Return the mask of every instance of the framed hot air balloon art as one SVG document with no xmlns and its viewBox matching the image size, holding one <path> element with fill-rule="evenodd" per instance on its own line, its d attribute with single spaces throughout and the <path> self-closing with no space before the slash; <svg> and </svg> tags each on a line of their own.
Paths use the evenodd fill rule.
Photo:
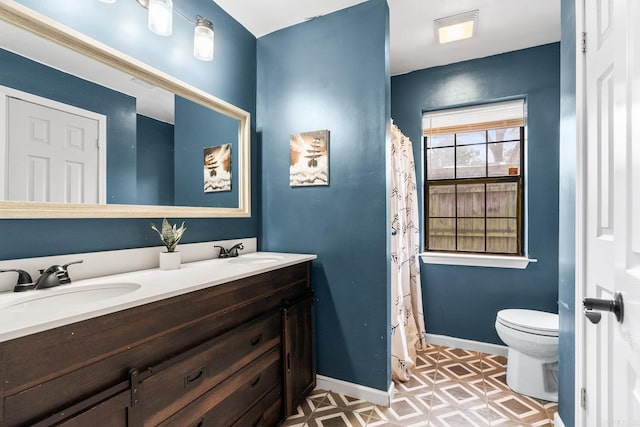
<svg viewBox="0 0 640 427">
<path fill-rule="evenodd" d="M 307 186 L 314 186 L 329 185 L 329 130 L 318 130 L 306 132 L 295 133 L 290 136 L 290 187 Z"/>
</svg>

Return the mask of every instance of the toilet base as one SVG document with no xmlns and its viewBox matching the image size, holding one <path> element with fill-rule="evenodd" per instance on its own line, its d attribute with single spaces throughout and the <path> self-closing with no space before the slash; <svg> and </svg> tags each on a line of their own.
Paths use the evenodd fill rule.
<svg viewBox="0 0 640 427">
<path fill-rule="evenodd" d="M 511 348 L 508 349 L 507 369 L 507 385 L 515 392 L 532 397 L 554 402 L 558 402 L 558 393 L 557 370 L 558 366 L 557 357 L 550 358 L 546 359 L 542 358 L 534 358 Z"/>
</svg>

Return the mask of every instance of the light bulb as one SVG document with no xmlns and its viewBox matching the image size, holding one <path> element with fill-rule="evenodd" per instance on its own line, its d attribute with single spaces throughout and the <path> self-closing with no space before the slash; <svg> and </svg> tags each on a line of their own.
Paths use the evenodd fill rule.
<svg viewBox="0 0 640 427">
<path fill-rule="evenodd" d="M 149 0 L 148 9 L 148 29 L 155 33 L 162 36 L 168 36 L 172 34 L 173 3 L 172 0 Z"/>
<path fill-rule="evenodd" d="M 203 61 L 210 61 L 213 59 L 214 45 L 214 32 L 212 23 L 206 19 L 198 16 L 194 32 L 194 57 Z"/>
</svg>

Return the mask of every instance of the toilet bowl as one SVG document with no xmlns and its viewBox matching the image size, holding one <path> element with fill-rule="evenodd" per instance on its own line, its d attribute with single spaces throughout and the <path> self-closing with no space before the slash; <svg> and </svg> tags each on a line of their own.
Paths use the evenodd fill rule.
<svg viewBox="0 0 640 427">
<path fill-rule="evenodd" d="M 559 322 L 557 314 L 533 310 L 517 309 L 505 309 L 497 313 L 495 326 L 498 335 L 508 347 L 507 370 L 507 385 L 513 390 L 521 394 L 550 401 L 557 402 L 557 395 L 558 383 L 557 379 L 558 359 L 558 328 Z"/>
</svg>

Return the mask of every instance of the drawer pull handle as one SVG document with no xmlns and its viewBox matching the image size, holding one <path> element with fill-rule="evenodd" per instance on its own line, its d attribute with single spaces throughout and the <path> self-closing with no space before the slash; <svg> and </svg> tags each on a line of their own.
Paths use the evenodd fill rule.
<svg viewBox="0 0 640 427">
<path fill-rule="evenodd" d="M 204 427 L 205 423 L 203 422 L 205 421 L 204 417 L 202 418 L 196 422 L 190 425 L 190 427 Z"/>
<path fill-rule="evenodd" d="M 185 388 L 190 387 L 204 378 L 205 371 L 205 367 L 203 366 L 198 369 L 185 377 Z"/>
<path fill-rule="evenodd" d="M 257 419 L 253 421 L 252 426 L 252 427 L 256 427 L 264 425 L 263 424 L 263 415 L 260 415 Z"/>
<path fill-rule="evenodd" d="M 252 388 L 253 387 L 256 386 L 259 382 L 261 378 L 261 374 L 260 374 L 252 380 L 250 384 Z"/>
<path fill-rule="evenodd" d="M 263 336 L 262 333 L 252 338 L 250 341 L 251 346 L 255 346 L 259 343 L 261 342 Z"/>
</svg>

